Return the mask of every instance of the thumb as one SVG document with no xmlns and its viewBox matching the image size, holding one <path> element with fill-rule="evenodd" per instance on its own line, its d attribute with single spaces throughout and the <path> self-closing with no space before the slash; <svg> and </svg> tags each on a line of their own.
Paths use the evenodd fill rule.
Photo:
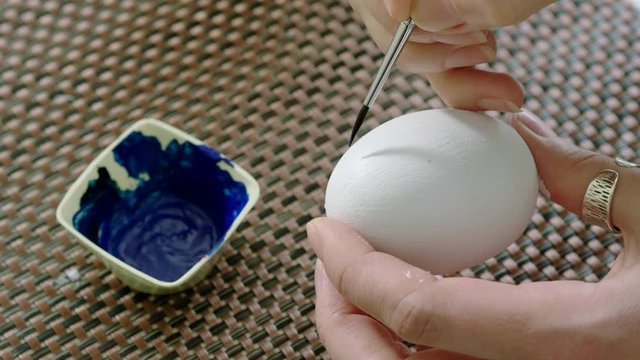
<svg viewBox="0 0 640 360">
<path fill-rule="evenodd" d="M 477 29 L 489 29 L 514 24 L 524 20 L 537 11 L 554 2 L 553 0 L 383 0 L 384 4 L 392 18 L 398 21 L 403 21 L 411 16 L 418 26 L 425 30 L 436 32 L 451 30 L 467 31 Z"/>
<path fill-rule="evenodd" d="M 538 172 L 553 201 L 578 214 L 582 213 L 583 199 L 590 182 L 604 170 L 610 169 L 619 173 L 617 186 L 612 199 L 611 212 L 611 223 L 624 231 L 631 232 L 637 229 L 640 224 L 640 169 L 627 168 L 617 165 L 612 158 L 577 147 L 566 140 L 556 136 L 538 117 L 528 112 L 522 112 L 511 116 L 511 124 L 526 142 L 532 153 L 535 160 Z"/>
</svg>

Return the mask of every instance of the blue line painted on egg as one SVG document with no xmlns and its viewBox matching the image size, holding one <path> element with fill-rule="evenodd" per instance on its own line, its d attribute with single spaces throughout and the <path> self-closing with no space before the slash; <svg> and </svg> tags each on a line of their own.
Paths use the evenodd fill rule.
<svg viewBox="0 0 640 360">
<path fill-rule="evenodd" d="M 74 216 L 73 221 L 75 228 L 102 248 L 137 269 L 159 280 L 166 281 L 176 281 L 204 256 L 211 255 L 222 241 L 233 222 L 248 202 L 248 193 L 244 184 L 233 179 L 229 173 L 218 166 L 221 161 L 233 167 L 231 162 L 209 147 L 186 142 L 181 144 L 173 139 L 164 151 L 159 141 L 154 137 L 144 135 L 140 132 L 132 132 L 113 151 L 115 161 L 126 169 L 130 177 L 137 179 L 140 183 L 134 190 L 120 189 L 105 168 L 99 168 L 97 179 L 90 182 L 87 190 L 81 198 L 80 209 Z"/>
</svg>

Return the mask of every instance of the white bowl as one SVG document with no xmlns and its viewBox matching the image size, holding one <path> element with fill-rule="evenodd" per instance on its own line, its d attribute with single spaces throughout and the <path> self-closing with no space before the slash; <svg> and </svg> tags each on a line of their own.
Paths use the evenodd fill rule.
<svg viewBox="0 0 640 360">
<path fill-rule="evenodd" d="M 190 287 L 202 280 L 212 269 L 222 248 L 256 202 L 259 196 L 258 182 L 248 173 L 223 155 L 216 152 L 197 139 L 171 126 L 154 119 L 145 119 L 137 122 L 94 159 L 66 193 L 56 212 L 57 220 L 86 247 L 100 258 L 123 283 L 138 291 L 155 294 L 174 293 Z M 92 186 L 94 190 L 98 187 L 99 170 L 111 180 L 105 183 L 117 188 L 117 200 L 127 199 L 124 194 L 132 194 L 151 185 L 151 180 L 163 179 L 164 173 L 179 180 L 182 173 L 181 163 L 172 162 L 171 168 L 157 156 L 157 152 L 171 154 L 176 148 L 181 149 L 197 149 L 199 158 L 208 161 L 210 156 L 213 168 L 198 165 L 196 173 L 185 171 L 185 174 L 197 175 L 202 168 L 203 178 L 190 176 L 191 183 L 214 179 L 206 174 L 215 174 L 229 180 L 229 188 L 219 194 L 227 202 L 232 190 L 241 194 L 241 198 L 234 203 L 235 208 L 220 210 L 216 211 L 202 211 L 217 237 L 209 249 L 206 242 L 194 244 L 205 249 L 206 253 L 175 280 L 161 280 L 137 268 L 106 250 L 98 244 L 99 238 L 112 233 L 118 234 L 116 226 L 126 226 L 126 218 L 128 207 L 107 207 L 102 209 L 117 209 L 119 216 L 106 215 L 101 223 L 94 218 L 101 214 L 112 214 L 108 211 L 98 212 L 101 204 L 111 204 L 107 202 L 99 203 L 101 198 L 94 191 L 87 192 Z M 134 138 L 161 145 L 153 148 L 155 152 L 146 154 L 139 151 L 130 156 L 123 152 Z M 128 237 L 135 239 L 164 234 L 159 228 L 146 233 L 138 227 L 134 233 L 141 236 Z M 155 168 L 148 169 L 151 174 L 134 169 L 137 165 Z M 212 225 L 221 223 L 226 230 L 222 234 Z M 127 250 L 138 249 L 128 239 Z M 202 197 L 213 196 L 214 192 L 207 190 Z M 133 208 L 141 212 L 142 205 L 136 204 Z M 185 187 L 179 187 L 181 191 L 193 191 Z M 197 167 L 190 166 L 188 170 L 193 171 Z M 147 214 L 144 219 L 154 216 Z M 128 255 L 137 253 L 133 250 Z M 106 244 L 102 246 L 119 246 Z M 135 200 L 143 202 L 148 200 Z"/>
</svg>

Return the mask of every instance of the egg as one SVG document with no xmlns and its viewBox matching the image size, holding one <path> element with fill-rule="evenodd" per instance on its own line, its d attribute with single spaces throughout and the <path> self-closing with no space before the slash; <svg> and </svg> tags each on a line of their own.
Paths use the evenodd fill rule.
<svg viewBox="0 0 640 360">
<path fill-rule="evenodd" d="M 448 274 L 479 264 L 502 251 L 521 236 L 530 221 L 535 209 L 539 183 L 534 159 L 526 144 L 514 129 L 502 121 L 481 113 L 449 109 L 434 109 L 407 114 L 383 123 L 364 136 L 345 152 L 331 174 L 326 191 L 325 206 L 327 217 L 339 220 L 358 232 L 377 250 L 388 254 L 435 274 Z"/>
</svg>

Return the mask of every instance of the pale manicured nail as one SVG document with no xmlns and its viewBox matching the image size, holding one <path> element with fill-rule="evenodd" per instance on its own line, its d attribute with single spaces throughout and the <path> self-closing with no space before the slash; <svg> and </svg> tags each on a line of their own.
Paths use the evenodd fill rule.
<svg viewBox="0 0 640 360">
<path fill-rule="evenodd" d="M 497 111 L 513 113 L 517 113 L 521 111 L 521 109 L 513 103 L 507 100 L 491 98 L 488 98 L 479 100 L 477 104 L 481 109 L 489 111 Z"/>
<path fill-rule="evenodd" d="M 516 111 L 511 111 L 506 115 L 505 120 L 506 123 L 511 126 L 514 127 L 517 122 L 519 122 L 521 117 L 521 116 L 527 111 L 520 108 Z M 518 107 L 514 104 L 513 105 L 514 107 Z M 511 102 L 508 103 L 512 104 Z"/>
<path fill-rule="evenodd" d="M 505 118 L 505 123 L 512 127 L 513 127 L 516 114 L 514 113 L 509 113 Z"/>
<path fill-rule="evenodd" d="M 495 60 L 497 56 L 496 51 L 492 48 L 488 46 L 481 46 L 480 49 L 485 55 L 487 61 L 491 61 Z"/>
<path fill-rule="evenodd" d="M 551 194 L 541 178 L 539 178 L 539 193 L 545 198 L 550 200 L 551 198 Z"/>
<path fill-rule="evenodd" d="M 455 68 L 471 66 L 491 61 L 496 58 L 496 53 L 490 46 L 470 46 L 468 47 L 462 48 L 455 50 L 448 55 L 444 64 L 447 68 Z"/>
<path fill-rule="evenodd" d="M 554 131 L 544 124 L 544 122 L 536 115 L 527 110 L 523 110 L 523 111 L 517 114 L 517 121 L 539 136 L 548 137 L 555 137 L 557 136 Z"/>
<path fill-rule="evenodd" d="M 484 32 L 480 31 L 475 31 L 471 33 L 469 33 L 469 35 L 474 37 L 478 43 L 483 43 L 487 42 L 488 39 Z M 493 50 L 491 48 L 491 50 L 493 54 Z"/>
<path fill-rule="evenodd" d="M 520 117 L 523 121 L 526 126 L 530 128 L 534 128 L 532 127 L 539 128 L 536 130 L 542 130 L 544 125 L 542 121 L 538 116 L 527 110 L 523 110 L 521 114 L 519 115 Z"/>
<path fill-rule="evenodd" d="M 420 43 L 432 43 L 435 41 L 434 38 L 434 34 L 421 29 L 414 29 L 410 37 L 410 41 Z"/>
<path fill-rule="evenodd" d="M 466 46 L 479 44 L 483 44 L 487 42 L 487 38 L 483 31 L 474 31 L 469 33 L 459 34 L 441 34 L 437 33 L 432 35 L 432 40 L 439 42 L 444 43 L 462 46 Z"/>
<path fill-rule="evenodd" d="M 522 122 L 527 128 L 531 128 L 530 125 L 532 121 L 535 121 L 535 117 L 532 117 L 532 114 L 526 110 L 522 109 L 518 112 L 513 112 L 507 115 L 507 119 L 509 119 L 510 125 L 514 125 L 518 122 Z M 532 131 L 535 129 L 531 129 Z"/>
<path fill-rule="evenodd" d="M 480 41 L 484 43 L 488 41 L 489 39 L 488 37 L 487 39 L 487 34 L 484 33 L 484 31 L 474 31 L 473 33 L 473 37 L 474 35 L 478 41 Z"/>
</svg>

